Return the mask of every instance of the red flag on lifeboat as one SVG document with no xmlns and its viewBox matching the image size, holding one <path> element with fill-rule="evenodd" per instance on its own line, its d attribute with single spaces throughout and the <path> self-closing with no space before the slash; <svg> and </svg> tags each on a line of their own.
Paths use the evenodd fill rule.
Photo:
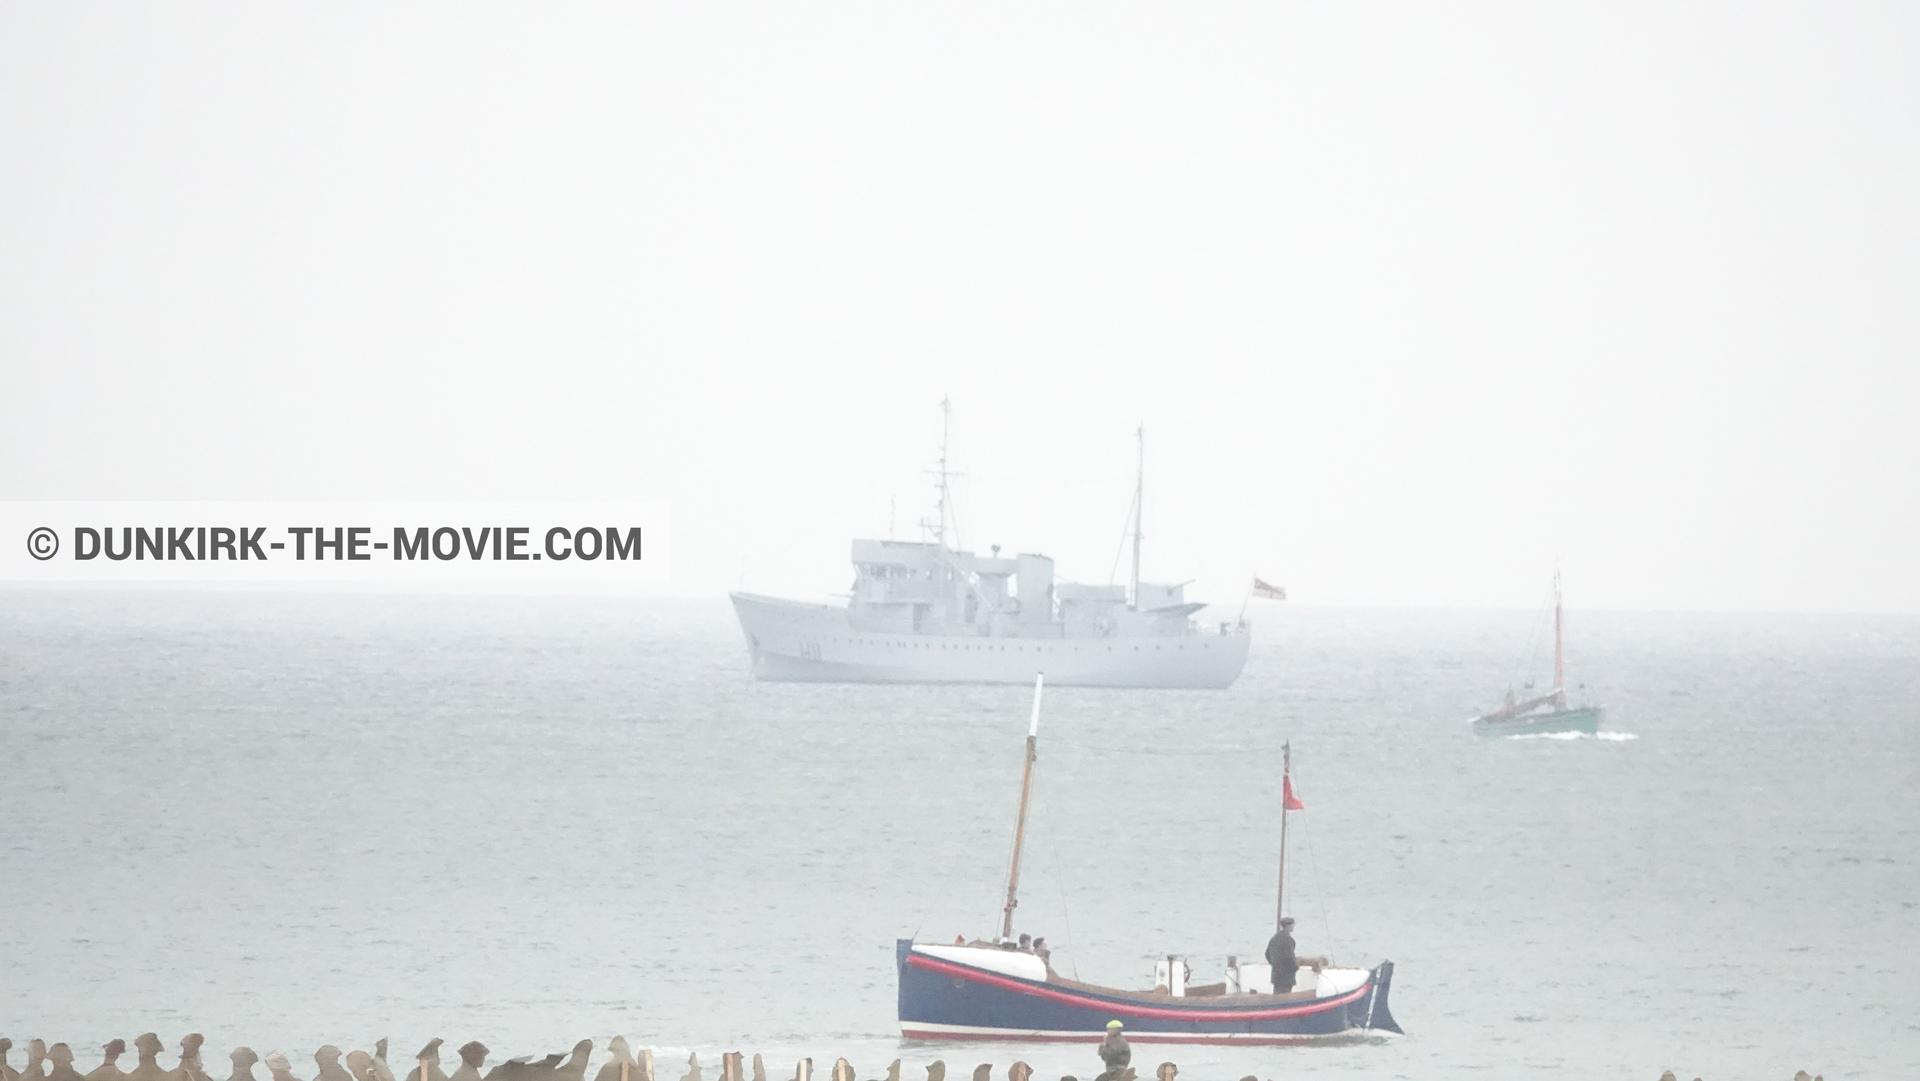
<svg viewBox="0 0 1920 1081">
<path fill-rule="evenodd" d="M 1252 593 L 1254 597 L 1283 601 L 1287 599 L 1284 587 L 1275 586 L 1264 582 L 1256 576 L 1253 581 Z"/>
<path fill-rule="evenodd" d="M 1304 810 L 1304 805 L 1295 795 L 1289 774 L 1283 774 L 1283 807 L 1287 810 Z"/>
</svg>

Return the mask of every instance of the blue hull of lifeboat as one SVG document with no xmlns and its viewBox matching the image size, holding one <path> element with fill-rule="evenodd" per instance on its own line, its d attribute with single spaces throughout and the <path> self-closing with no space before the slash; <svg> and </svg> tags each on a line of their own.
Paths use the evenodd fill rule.
<svg viewBox="0 0 1920 1081">
<path fill-rule="evenodd" d="M 1370 971 L 1368 980 L 1354 991 L 1317 998 L 1277 1001 L 1270 996 L 1203 996 L 1172 998 L 1025 979 L 913 952 L 911 939 L 897 941 L 898 1014 L 903 1036 L 908 1039 L 962 1041 L 990 1039 L 1096 1042 L 1104 1037 L 1108 1021 L 1121 1020 L 1130 1042 L 1229 1044 L 1290 1044 L 1359 1035 L 1370 1029 L 1400 1033 L 1387 1007 L 1393 967 L 1389 961 Z"/>
</svg>

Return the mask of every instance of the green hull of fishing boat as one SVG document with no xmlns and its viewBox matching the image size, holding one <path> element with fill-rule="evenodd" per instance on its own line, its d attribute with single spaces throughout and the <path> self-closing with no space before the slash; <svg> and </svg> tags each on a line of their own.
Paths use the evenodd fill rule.
<svg viewBox="0 0 1920 1081">
<path fill-rule="evenodd" d="M 1496 721 L 1481 719 L 1474 722 L 1476 732 L 1485 736 L 1504 736 L 1561 733 L 1596 733 L 1605 709 L 1599 705 L 1558 710 L 1546 713 L 1533 714 Z"/>
</svg>

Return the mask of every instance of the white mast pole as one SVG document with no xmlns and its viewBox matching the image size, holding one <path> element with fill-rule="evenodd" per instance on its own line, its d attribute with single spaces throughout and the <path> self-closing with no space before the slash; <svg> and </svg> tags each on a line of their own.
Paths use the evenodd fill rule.
<svg viewBox="0 0 1920 1081">
<path fill-rule="evenodd" d="M 1021 852 L 1029 802 L 1032 773 L 1036 758 L 1037 734 L 1044 674 L 1037 672 L 1029 733 L 1026 742 L 1024 771 L 1012 860 L 1010 868 L 1001 935 L 1003 939 L 1012 937 L 1013 913 L 1016 906 Z"/>
</svg>

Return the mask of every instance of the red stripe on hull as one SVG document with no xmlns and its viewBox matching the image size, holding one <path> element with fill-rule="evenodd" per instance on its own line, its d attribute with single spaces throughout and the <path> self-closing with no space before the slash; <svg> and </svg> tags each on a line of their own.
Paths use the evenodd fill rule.
<svg viewBox="0 0 1920 1081">
<path fill-rule="evenodd" d="M 1164 1020 L 1230 1022 L 1270 1020 L 1309 1015 L 1343 1007 L 1360 999 L 1371 988 L 1371 981 L 1349 993 L 1299 1006 L 1246 1010 L 1224 1009 L 1186 1010 L 1138 1005 L 1122 1001 L 1111 1001 L 1072 993 L 943 961 L 913 952 L 906 957 L 906 964 L 946 975 L 986 984 L 1070 1005 L 1107 1011 L 1123 1016 Z"/>
<path fill-rule="evenodd" d="M 996 1041 L 1041 1043 L 1101 1043 L 1105 1034 L 1067 1035 L 1028 1034 L 1016 1032 L 936 1032 L 910 1029 L 903 1026 L 903 1039 L 931 1042 L 963 1042 Z M 1336 1037 L 1244 1036 L 1230 1039 L 1222 1036 L 1193 1035 L 1187 1036 L 1163 1035 L 1144 1032 L 1128 1032 L 1127 1037 L 1129 1044 L 1189 1044 L 1261 1046 L 1300 1045 L 1325 1042 L 1342 1037 L 1352 1038 L 1351 1034 L 1343 1033 Z"/>
</svg>

